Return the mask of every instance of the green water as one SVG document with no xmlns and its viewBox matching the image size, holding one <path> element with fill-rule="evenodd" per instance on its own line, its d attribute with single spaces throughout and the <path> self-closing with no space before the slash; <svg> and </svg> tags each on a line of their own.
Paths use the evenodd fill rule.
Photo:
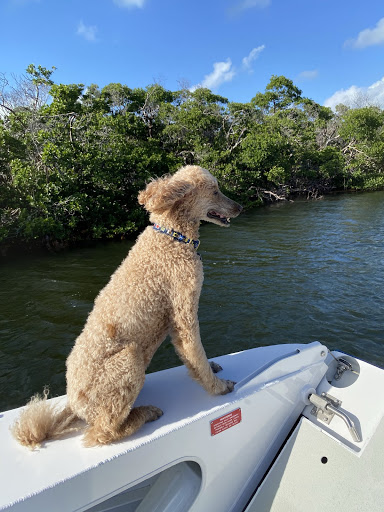
<svg viewBox="0 0 384 512">
<path fill-rule="evenodd" d="M 227 229 L 212 225 L 203 225 L 200 237 L 205 276 L 199 311 L 202 338 L 208 357 L 276 343 L 323 341 L 329 348 L 338 348 L 384 368 L 384 192 L 328 197 L 321 201 L 285 203 L 244 213 Z M 65 394 L 65 359 L 82 327 L 96 295 L 133 244 L 126 242 L 106 244 L 36 257 L 28 256 L 0 262 L 0 411 L 22 405 L 34 393 L 49 385 L 53 395 Z M 171 344 L 166 341 L 155 356 L 149 371 L 162 369 L 180 364 Z"/>
</svg>

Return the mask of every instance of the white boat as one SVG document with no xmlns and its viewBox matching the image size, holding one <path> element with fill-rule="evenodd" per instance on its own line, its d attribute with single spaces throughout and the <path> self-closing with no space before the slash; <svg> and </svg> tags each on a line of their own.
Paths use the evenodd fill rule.
<svg viewBox="0 0 384 512">
<path fill-rule="evenodd" d="M 288 344 L 257 348 L 216 358 L 223 370 L 220 376 L 237 382 L 233 393 L 213 398 L 188 376 L 183 366 L 148 375 L 136 404 L 153 404 L 163 409 L 164 414 L 159 420 L 147 424 L 134 436 L 116 444 L 95 448 L 83 448 L 81 432 L 44 444 L 39 450 L 31 451 L 17 444 L 8 430 L 19 414 L 19 408 L 0 414 L 0 510 L 39 512 L 79 511 L 148 512 L 256 512 L 382 511 L 384 507 L 384 472 L 382 462 L 384 447 L 384 402 L 380 394 L 384 387 L 384 371 L 360 360 L 338 352 L 332 353 L 318 341 L 308 344 Z M 64 404 L 65 396 L 54 400 Z"/>
</svg>

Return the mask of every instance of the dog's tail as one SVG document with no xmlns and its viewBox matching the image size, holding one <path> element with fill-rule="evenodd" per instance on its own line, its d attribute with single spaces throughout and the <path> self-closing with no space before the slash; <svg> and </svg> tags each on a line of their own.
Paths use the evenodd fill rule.
<svg viewBox="0 0 384 512">
<path fill-rule="evenodd" d="M 80 429 L 81 427 L 74 425 L 79 419 L 68 406 L 61 410 L 47 400 L 49 391 L 45 388 L 42 396 L 38 395 L 33 396 L 28 404 L 21 412 L 19 417 L 11 427 L 11 431 L 15 439 L 21 444 L 32 449 L 38 448 L 43 441 L 56 438 L 66 434 Z"/>
</svg>

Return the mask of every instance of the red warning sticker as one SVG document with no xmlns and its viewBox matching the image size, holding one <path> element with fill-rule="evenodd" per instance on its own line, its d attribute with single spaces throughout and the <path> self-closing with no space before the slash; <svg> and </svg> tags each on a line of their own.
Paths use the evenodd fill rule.
<svg viewBox="0 0 384 512">
<path fill-rule="evenodd" d="M 242 418 L 241 413 L 241 409 L 239 408 L 235 410 L 216 419 L 210 422 L 211 430 L 211 435 L 213 436 L 222 432 L 240 423 Z"/>
</svg>

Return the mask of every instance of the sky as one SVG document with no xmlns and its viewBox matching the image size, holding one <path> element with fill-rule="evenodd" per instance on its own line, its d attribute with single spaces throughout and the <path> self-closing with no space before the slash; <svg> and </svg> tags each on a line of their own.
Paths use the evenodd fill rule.
<svg viewBox="0 0 384 512">
<path fill-rule="evenodd" d="M 304 96 L 333 109 L 339 102 L 360 107 L 364 103 L 384 105 L 384 0 L 202 0 L 0 0 L 0 70 L 10 81 L 13 75 L 21 75 L 30 63 L 48 68 L 57 67 L 51 78 L 57 83 L 99 84 L 100 88 L 114 81 L 132 87 L 145 87 L 156 82 L 172 92 L 186 86 L 193 89 L 202 85 L 232 101 L 248 102 L 259 92 L 263 92 L 272 75 L 284 75 L 302 90 Z"/>
</svg>

